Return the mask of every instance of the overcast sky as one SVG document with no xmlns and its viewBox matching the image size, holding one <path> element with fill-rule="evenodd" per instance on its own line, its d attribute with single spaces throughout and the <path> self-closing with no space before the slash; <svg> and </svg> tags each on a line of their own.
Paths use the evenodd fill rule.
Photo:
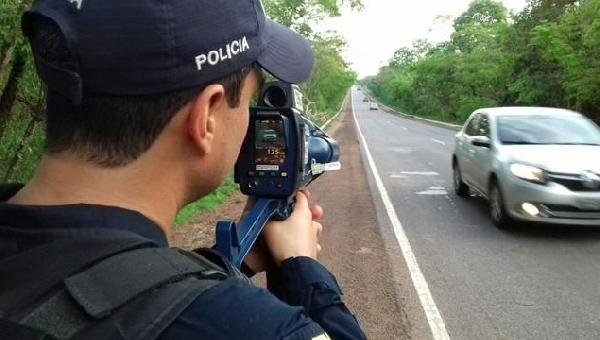
<svg viewBox="0 0 600 340">
<path fill-rule="evenodd" d="M 439 16 L 449 16 L 456 17 L 466 10 L 471 0 L 363 0 L 365 7 L 363 11 L 359 12 L 345 11 L 341 17 L 326 20 L 317 27 L 318 31 L 335 30 L 345 37 L 349 45 L 343 56 L 359 74 L 359 77 L 375 74 L 380 67 L 384 66 L 398 48 L 412 45 L 412 42 L 418 39 L 426 39 L 434 43 L 447 40 L 452 32 L 452 20 L 435 20 Z M 501 0 L 508 9 L 517 12 L 524 8 L 526 0 Z"/>
</svg>

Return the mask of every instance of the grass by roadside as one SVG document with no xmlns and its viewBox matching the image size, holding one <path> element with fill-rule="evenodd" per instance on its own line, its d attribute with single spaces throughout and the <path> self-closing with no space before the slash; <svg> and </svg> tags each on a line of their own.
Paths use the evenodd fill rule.
<svg viewBox="0 0 600 340">
<path fill-rule="evenodd" d="M 209 213 L 215 211 L 221 203 L 222 204 L 233 192 L 239 189 L 232 176 L 229 176 L 223 184 L 213 193 L 199 200 L 184 207 L 177 215 L 175 224 L 176 228 L 181 228 L 188 224 L 200 214 Z"/>
<path fill-rule="evenodd" d="M 339 109 L 329 109 L 322 112 L 313 113 L 310 115 L 310 119 L 319 126 L 323 126 L 323 124 L 324 124 L 332 118 L 336 116 L 340 110 L 346 99 L 346 96 L 343 96 L 336 104 L 338 105 L 334 105 L 331 107 L 336 107 Z"/>
</svg>

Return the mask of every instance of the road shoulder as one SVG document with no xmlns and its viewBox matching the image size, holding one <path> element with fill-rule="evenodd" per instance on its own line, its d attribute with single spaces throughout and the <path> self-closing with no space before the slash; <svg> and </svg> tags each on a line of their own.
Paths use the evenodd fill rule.
<svg viewBox="0 0 600 340">
<path fill-rule="evenodd" d="M 336 276 L 344 291 L 344 298 L 350 309 L 354 312 L 369 338 L 378 339 L 412 339 L 411 324 L 405 311 L 402 299 L 398 294 L 398 288 L 393 280 L 392 269 L 380 230 L 376 212 L 360 152 L 360 147 L 351 112 L 350 101 L 349 100 L 339 120 L 331 130 L 332 137 L 340 143 L 342 170 L 326 174 L 324 178 L 319 179 L 311 189 L 315 201 L 324 206 L 325 216 L 322 222 L 325 228 L 322 238 L 323 250 L 320 259 Z"/>
</svg>

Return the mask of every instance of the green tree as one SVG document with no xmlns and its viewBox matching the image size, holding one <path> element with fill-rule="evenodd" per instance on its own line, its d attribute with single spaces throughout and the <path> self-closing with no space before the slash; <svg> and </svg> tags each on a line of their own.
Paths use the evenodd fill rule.
<svg viewBox="0 0 600 340">
<path fill-rule="evenodd" d="M 305 99 L 308 108 L 314 114 L 317 121 L 324 122 L 333 112 L 337 111 L 348 89 L 356 80 L 356 75 L 350 68 L 343 59 L 342 54 L 345 43 L 342 38 L 335 34 L 315 34 L 311 28 L 314 24 L 327 17 L 339 16 L 342 8 L 347 7 L 354 9 L 362 8 L 362 0 L 263 0 L 263 5 L 268 16 L 274 20 L 295 30 L 310 40 L 315 54 L 315 67 L 312 77 L 306 84 L 302 86 L 305 93 Z"/>
<path fill-rule="evenodd" d="M 506 26 L 508 12 L 502 3 L 491 0 L 477 0 L 471 3 L 467 11 L 455 19 L 453 26 L 455 31 L 452 35 L 451 42 L 460 52 L 470 52 L 477 48 L 488 47 L 493 44 L 497 37 L 499 28 Z"/>
<path fill-rule="evenodd" d="M 522 105 L 561 106 L 564 102 L 564 90 L 560 83 L 561 71 L 556 63 L 549 63 L 543 57 L 541 47 L 531 43 L 533 29 L 540 25 L 559 21 L 568 7 L 574 5 L 578 0 L 529 0 L 528 4 L 524 10 L 516 15 L 512 26 L 505 42 L 505 49 L 511 52 L 515 57 L 515 64 L 513 80 L 509 84 L 512 102 Z"/>
<path fill-rule="evenodd" d="M 415 114 L 453 121 L 462 121 L 476 108 L 491 106 L 524 105 L 566 107 L 580 111 L 600 122 L 600 23 L 600 0 L 530 0 L 526 8 L 508 21 L 506 9 L 498 2 L 487 0 L 477 0 L 472 2 L 468 10 L 454 21 L 454 32 L 449 41 L 428 48 L 424 51 L 416 47 L 399 49 L 386 67 L 381 68 L 377 76 L 368 78 L 364 81 L 374 94 L 386 103 Z"/>
<path fill-rule="evenodd" d="M 425 116 L 435 117 L 451 121 L 461 121 L 476 108 L 483 106 L 495 106 L 501 104 L 507 95 L 506 84 L 512 71 L 513 59 L 502 50 L 502 42 L 508 26 L 506 8 L 496 1 L 479 0 L 472 3 L 467 11 L 454 21 L 455 31 L 450 41 L 434 46 L 426 42 L 418 41 L 410 48 L 401 48 L 394 55 L 388 67 L 382 68 L 376 77 L 369 79 L 368 86 L 384 101 L 406 111 Z"/>
<path fill-rule="evenodd" d="M 565 14 L 558 22 L 546 23 L 535 27 L 532 33 L 531 44 L 540 49 L 544 62 L 555 64 L 560 71 L 559 80 L 565 93 L 565 98 L 567 106 L 580 111 L 593 112 L 597 119 L 600 111 L 600 0 L 587 0 L 578 5 L 568 7 Z"/>
<path fill-rule="evenodd" d="M 414 63 L 431 51 L 433 47 L 428 41 L 424 40 L 418 40 L 413 43 L 412 48 L 403 47 L 397 50 L 392 58 L 389 62 L 389 65 L 394 68 L 401 68 L 409 65 Z"/>
<path fill-rule="evenodd" d="M 334 17 L 340 15 L 341 6 L 348 6 L 354 9 L 358 9 L 362 8 L 362 4 L 361 0 L 344 0 L 340 1 L 334 0 L 263 0 L 262 2 L 267 15 L 281 24 L 290 27 L 303 34 L 309 36 L 312 32 L 311 23 L 327 17 Z"/>
<path fill-rule="evenodd" d="M 312 46 L 316 56 L 315 67 L 311 78 L 303 87 L 307 100 L 313 104 L 312 111 L 329 113 L 336 112 L 348 89 L 356 80 L 356 73 L 351 70 L 342 57 L 341 53 L 346 44 L 342 38 L 336 35 L 330 35 L 326 36 L 317 36 L 313 39 Z"/>
<path fill-rule="evenodd" d="M 455 20 L 453 26 L 456 31 L 459 31 L 466 26 L 476 24 L 485 27 L 492 27 L 502 23 L 506 23 L 508 12 L 505 6 L 500 1 L 486 0 L 476 0 L 471 2 L 468 9 Z"/>
</svg>

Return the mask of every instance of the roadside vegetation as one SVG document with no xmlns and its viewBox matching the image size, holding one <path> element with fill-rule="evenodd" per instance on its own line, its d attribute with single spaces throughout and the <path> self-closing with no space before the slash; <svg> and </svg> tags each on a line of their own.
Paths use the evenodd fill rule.
<svg viewBox="0 0 600 340">
<path fill-rule="evenodd" d="M 234 181 L 232 176 L 229 176 L 221 186 L 216 191 L 202 199 L 188 205 L 181 210 L 176 217 L 175 226 L 177 228 L 183 227 L 189 223 L 200 214 L 213 212 L 216 208 L 227 200 L 231 194 L 238 190 L 238 186 Z"/>
<path fill-rule="evenodd" d="M 23 183 L 29 180 L 41 158 L 44 145 L 44 89 L 36 75 L 32 57 L 27 43 L 20 30 L 20 15 L 31 6 L 32 0 L 1 0 L 0 5 L 0 183 L 15 182 Z M 310 81 L 303 86 L 307 108 L 317 123 L 322 124 L 337 112 L 349 87 L 356 81 L 356 74 L 350 69 L 341 56 L 345 42 L 334 33 L 318 34 L 312 31 L 310 27 L 321 19 L 338 15 L 342 5 L 358 9 L 362 6 L 359 0 L 334 1 L 328 0 L 262 0 L 263 4 L 268 15 L 275 20 L 294 29 L 309 38 L 316 53 L 315 71 Z M 184 225 L 201 212 L 210 212 L 238 188 L 229 178 L 224 185 L 212 195 L 185 208 L 177 218 L 176 225 Z"/>
<path fill-rule="evenodd" d="M 312 28 L 325 18 L 339 16 L 341 8 L 348 7 L 359 11 L 362 7 L 361 0 L 344 0 L 340 1 L 328 0 L 263 0 L 262 3 L 268 16 L 281 24 L 292 28 L 306 37 L 310 40 L 316 57 L 315 66 L 312 77 L 307 83 L 302 85 L 302 91 L 305 96 L 307 110 L 313 120 L 319 124 L 323 124 L 339 110 L 347 90 L 357 81 L 357 74 L 351 70 L 341 55 L 342 51 L 346 44 L 342 37 L 333 32 L 317 33 Z"/>
<path fill-rule="evenodd" d="M 372 94 L 382 102 L 403 112 L 450 122 L 462 123 L 476 108 L 500 106 L 543 106 L 569 108 L 585 114 L 596 122 L 600 122 L 600 0 L 529 0 L 527 7 L 519 13 L 510 14 L 501 3 L 491 0 L 474 0 L 467 11 L 453 21 L 454 32 L 449 41 L 434 45 L 426 41 L 416 41 L 412 47 L 397 50 L 387 66 L 381 68 L 378 74 L 362 81 Z"/>
</svg>

